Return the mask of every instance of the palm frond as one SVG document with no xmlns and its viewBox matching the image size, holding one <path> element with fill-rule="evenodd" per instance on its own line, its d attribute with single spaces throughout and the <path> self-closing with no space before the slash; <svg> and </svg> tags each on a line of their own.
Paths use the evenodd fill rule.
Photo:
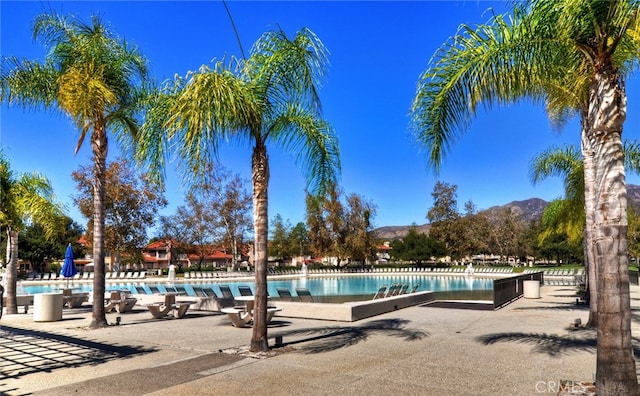
<svg viewBox="0 0 640 396">
<path fill-rule="evenodd" d="M 495 104 L 506 104 L 527 97 L 535 101 L 543 101 L 548 94 L 545 90 L 550 81 L 558 81 L 561 74 L 558 69 L 547 63 L 549 56 L 560 59 L 558 55 L 566 49 L 566 43 L 550 40 L 534 20 L 527 17 L 522 9 L 516 8 L 512 19 L 504 15 L 495 15 L 489 24 L 473 27 L 463 24 L 457 35 L 442 46 L 435 54 L 430 67 L 421 77 L 411 109 L 412 129 L 419 144 L 427 150 L 428 164 L 437 171 L 445 154 L 451 149 L 452 145 L 466 129 L 477 112 L 479 104 L 487 108 Z M 561 83 L 556 83 L 556 91 L 560 92 Z M 573 58 L 567 58 L 565 62 L 575 62 Z"/>
<path fill-rule="evenodd" d="M 307 180 L 307 188 L 310 192 L 322 195 L 331 184 L 337 182 L 336 178 L 340 171 L 339 144 L 334 129 L 327 122 L 303 108 L 294 104 L 290 104 L 285 111 L 278 115 L 269 126 L 269 135 L 283 146 L 287 152 L 296 153 L 296 162 L 302 168 Z"/>
</svg>

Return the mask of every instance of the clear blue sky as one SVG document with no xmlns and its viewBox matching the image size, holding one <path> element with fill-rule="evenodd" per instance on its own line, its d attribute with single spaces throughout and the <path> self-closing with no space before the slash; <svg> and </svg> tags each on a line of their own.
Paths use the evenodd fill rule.
<svg viewBox="0 0 640 396">
<path fill-rule="evenodd" d="M 331 66 L 320 94 L 326 119 L 336 128 L 340 142 L 343 171 L 340 184 L 346 193 L 358 193 L 378 206 L 375 226 L 419 224 L 427 223 L 425 215 L 433 203 L 431 193 L 437 180 L 457 185 L 459 207 L 471 199 L 480 209 L 535 197 L 551 200 L 563 194 L 560 181 L 551 179 L 533 187 L 529 177 L 529 160 L 550 146 L 579 143 L 578 123 L 574 120 L 560 132 L 551 129 L 543 107 L 523 103 L 508 107 L 496 107 L 478 116 L 447 157 L 438 176 L 426 167 L 425 157 L 410 135 L 408 114 L 419 76 L 438 47 L 455 33 L 461 23 L 473 24 L 486 21 L 490 15 L 484 11 L 491 7 L 498 12 L 503 12 L 507 3 L 482 1 L 370 2 L 363 1 L 317 2 L 260 2 L 228 1 L 246 53 L 261 34 L 279 25 L 291 36 L 302 27 L 307 27 L 316 33 L 329 50 Z M 76 14 L 87 22 L 91 14 L 99 14 L 120 36 L 137 45 L 150 62 L 151 74 L 160 81 L 193 70 L 215 58 L 241 54 L 222 1 L 171 2 L 167 1 L 119 2 L 91 2 L 1 1 L 0 6 L 1 30 L 0 54 L 43 59 L 44 47 L 32 41 L 32 23 L 35 15 L 48 10 Z M 69 197 L 76 191 L 70 174 L 80 166 L 91 163 L 89 144 L 74 156 L 78 133 L 70 121 L 61 115 L 2 106 L 0 143 L 16 172 L 40 171 L 50 178 L 60 199 L 69 203 L 70 215 L 85 225 Z M 294 224 L 305 219 L 304 181 L 291 156 L 272 145 L 270 149 L 271 171 L 269 218 L 279 214 Z M 223 164 L 246 179 L 250 177 L 250 150 L 247 144 L 224 146 L 220 159 Z M 639 92 L 636 79 L 629 79 L 629 112 L 625 132 L 625 138 L 637 138 Z M 161 214 L 170 214 L 182 201 L 183 191 L 180 177 L 170 167 L 166 194 L 170 204 Z M 110 140 L 110 160 L 118 154 L 115 140 Z M 638 185 L 638 178 L 629 176 L 627 181 Z"/>
</svg>

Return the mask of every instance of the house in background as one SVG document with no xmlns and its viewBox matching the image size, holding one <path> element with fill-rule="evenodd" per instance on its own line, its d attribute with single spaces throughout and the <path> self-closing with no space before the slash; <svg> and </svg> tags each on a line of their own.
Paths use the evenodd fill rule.
<svg viewBox="0 0 640 396">
<path fill-rule="evenodd" d="M 158 240 L 148 244 L 142 250 L 145 269 L 167 269 L 171 263 L 184 268 L 197 268 L 202 257 L 201 267 L 210 268 L 226 268 L 231 265 L 232 259 L 232 254 L 223 249 L 218 248 L 211 245 L 205 245 L 203 248 L 204 254 L 201 255 L 196 247 L 192 246 L 184 248 L 176 249 L 177 243 L 165 240 Z M 237 260 L 238 264 L 245 267 L 250 265 L 251 259 L 248 253 L 249 247 L 244 246 L 239 252 Z M 178 253 L 176 250 L 183 251 L 187 253 Z"/>
</svg>

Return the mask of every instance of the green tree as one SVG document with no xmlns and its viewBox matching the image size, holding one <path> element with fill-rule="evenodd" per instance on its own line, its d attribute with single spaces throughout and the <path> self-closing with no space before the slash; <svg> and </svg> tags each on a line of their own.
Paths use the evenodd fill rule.
<svg viewBox="0 0 640 396">
<path fill-rule="evenodd" d="M 443 243 L 448 254 L 454 255 L 455 253 L 457 239 L 460 234 L 457 228 L 457 222 L 460 217 L 457 205 L 457 185 L 451 185 L 447 183 L 438 181 L 434 186 L 432 194 L 434 204 L 429 210 L 426 216 L 431 225 L 429 234 Z"/>
<path fill-rule="evenodd" d="M 633 68 L 638 56 L 638 3 L 634 1 L 614 1 L 580 0 L 548 1 L 535 0 L 523 4 L 515 3 L 512 15 L 495 15 L 488 24 L 472 27 L 463 25 L 458 34 L 437 51 L 428 70 L 422 75 L 412 107 L 412 122 L 418 141 L 428 148 L 428 163 L 437 170 L 446 151 L 470 123 L 479 106 L 513 102 L 524 97 L 545 102 L 553 120 L 562 121 L 577 113 L 581 118 L 581 138 L 585 172 L 585 205 L 588 254 L 596 257 L 593 263 L 598 275 L 598 341 L 596 382 L 598 395 L 638 394 L 638 387 L 631 338 L 631 321 L 628 278 L 626 194 L 621 136 L 626 114 L 626 92 L 624 86 L 624 73 Z"/>
<path fill-rule="evenodd" d="M 217 219 L 216 226 L 222 233 L 222 238 L 223 245 L 229 247 L 232 253 L 232 259 L 231 266 L 234 271 L 237 266 L 237 260 L 239 256 L 238 250 L 238 246 L 244 243 L 247 232 L 252 229 L 251 218 L 251 204 L 252 196 L 245 188 L 246 183 L 241 179 L 239 175 L 232 176 L 230 172 L 218 167 L 217 171 L 213 174 L 216 176 L 214 182 L 205 184 L 214 191 L 210 195 L 212 199 L 211 203 L 214 219 Z"/>
<path fill-rule="evenodd" d="M 35 38 L 44 43 L 48 52 L 43 62 L 13 58 L 4 59 L 0 83 L 2 101 L 27 107 L 41 107 L 60 110 L 74 121 L 80 132 L 76 153 L 89 134 L 93 158 L 93 254 L 94 268 L 92 328 L 107 326 L 104 307 L 105 282 L 104 271 L 105 184 L 106 162 L 108 151 L 108 131 L 114 133 L 117 139 L 124 143 L 137 133 L 138 125 L 136 113 L 141 84 L 146 78 L 146 61 L 135 47 L 131 46 L 111 33 L 98 17 L 92 17 L 90 24 L 74 18 L 61 16 L 54 13 L 45 13 L 36 17 L 33 30 Z"/>
<path fill-rule="evenodd" d="M 307 256 L 311 253 L 310 246 L 309 233 L 306 224 L 303 222 L 298 222 L 291 230 L 289 234 L 289 241 L 290 251 L 293 256 L 298 256 L 303 257 Z"/>
<path fill-rule="evenodd" d="M 6 268 L 6 314 L 17 314 L 17 304 L 16 295 L 18 258 L 19 234 L 29 222 L 36 222 L 43 226 L 46 237 L 51 240 L 61 228 L 64 207 L 56 201 L 52 186 L 46 177 L 36 172 L 25 174 L 15 175 L 10 168 L 10 164 L 7 158 L 0 151 L 0 226 L 5 232 L 7 245 L 5 258 Z"/>
<path fill-rule="evenodd" d="M 221 240 L 217 228 L 217 222 L 213 215 L 212 208 L 207 191 L 204 185 L 194 186 L 185 198 L 185 204 L 177 207 L 175 214 L 168 216 L 162 216 L 160 220 L 162 237 L 172 244 L 171 248 L 181 252 L 187 252 L 196 254 L 198 258 L 197 269 L 201 270 L 205 257 L 213 253 L 216 244 Z"/>
<path fill-rule="evenodd" d="M 269 31 L 259 38 L 246 61 L 238 61 L 235 68 L 232 63 L 216 62 L 213 68 L 204 65 L 198 70 L 167 84 L 164 91 L 151 97 L 139 157 L 158 170 L 163 168 L 170 140 L 176 147 L 179 155 L 196 175 L 201 173 L 203 166 L 217 154 L 220 142 L 231 140 L 249 140 L 252 145 L 252 178 L 254 215 L 256 296 L 254 322 L 250 347 L 252 351 L 268 351 L 267 318 L 268 204 L 269 163 L 267 153 L 267 145 L 279 145 L 294 154 L 307 175 L 308 188 L 313 192 L 322 192 L 327 184 L 334 181 L 339 168 L 339 149 L 333 128 L 323 119 L 320 111 L 319 84 L 326 71 L 327 53 L 323 44 L 313 32 L 306 28 L 301 30 L 290 40 L 282 30 Z"/>
<path fill-rule="evenodd" d="M 363 197 L 355 193 L 349 195 L 346 199 L 347 203 L 346 216 L 345 244 L 349 253 L 350 260 L 367 265 L 368 260 L 376 258 L 376 246 L 374 242 L 373 231 L 373 221 L 375 217 L 377 209 L 373 203 L 369 202 Z"/>
<path fill-rule="evenodd" d="M 65 255 L 67 245 L 71 242 L 74 252 L 74 257 L 80 257 L 84 256 L 84 249 L 77 243 L 84 231 L 82 227 L 69 217 L 64 216 L 63 218 L 55 222 L 60 225 L 60 229 L 56 230 L 56 235 L 48 238 L 45 231 L 45 227 L 38 223 L 34 222 L 26 226 L 19 239 L 18 245 L 19 253 L 19 257 L 29 261 L 32 265 L 35 272 L 43 272 L 46 262 L 57 259 L 62 259 Z"/>
<path fill-rule="evenodd" d="M 363 263 L 367 260 L 375 257 L 375 245 L 372 233 L 373 221 L 377 210 L 374 204 L 356 194 L 351 194 L 345 198 L 342 191 L 337 185 L 333 184 L 328 189 L 324 197 L 307 196 L 307 218 L 309 242 L 313 253 L 318 256 L 327 256 L 334 257 L 338 266 L 347 265 L 351 261 Z"/>
<path fill-rule="evenodd" d="M 490 241 L 490 247 L 501 255 L 501 262 L 506 262 L 509 257 L 516 255 L 519 249 L 518 244 L 521 238 L 525 228 L 520 216 L 509 207 L 490 212 L 489 221 L 490 225 L 489 229 Z"/>
<path fill-rule="evenodd" d="M 444 256 L 446 252 L 445 246 L 441 242 L 434 238 L 423 233 L 419 233 L 416 226 L 412 225 L 409 229 L 407 234 L 404 238 L 392 241 L 391 244 L 393 258 L 405 261 L 412 261 L 416 263 L 420 266 L 422 263 L 427 262 L 435 258 Z"/>
<path fill-rule="evenodd" d="M 327 253 L 333 244 L 333 240 L 328 226 L 326 226 L 324 209 L 325 197 L 321 197 L 308 194 L 306 196 L 306 223 L 308 227 L 308 235 L 311 253 L 316 257 L 319 257 Z"/>
<path fill-rule="evenodd" d="M 280 214 L 277 214 L 272 221 L 271 226 L 270 251 L 271 256 L 281 262 L 287 260 L 291 257 L 288 240 L 291 229 L 291 225 L 289 221 L 285 221 Z"/>
<path fill-rule="evenodd" d="M 553 147 L 536 156 L 530 163 L 530 171 L 532 180 L 535 184 L 546 178 L 553 176 L 558 176 L 562 178 L 565 191 L 565 198 L 551 203 L 545 210 L 543 217 L 543 228 L 539 238 L 543 244 L 546 238 L 554 238 L 559 234 L 568 236 L 568 244 L 584 243 L 584 250 L 585 264 L 587 271 L 587 290 L 590 296 L 590 314 L 587 326 L 597 326 L 597 301 L 596 272 L 591 264 L 594 260 L 587 245 L 587 238 L 585 205 L 584 162 L 581 154 L 573 145 L 563 147 Z M 640 173 L 640 144 L 636 141 L 625 140 L 623 147 L 625 162 L 625 168 L 636 173 Z"/>
<path fill-rule="evenodd" d="M 140 262 L 141 257 L 140 248 L 148 241 L 147 228 L 155 223 L 157 213 L 159 209 L 165 207 L 167 203 L 162 191 L 157 184 L 151 183 L 146 175 L 136 172 L 131 163 L 124 158 L 120 158 L 106 165 L 104 189 L 105 193 L 105 218 L 104 243 L 105 249 L 110 252 L 112 270 L 120 270 L 120 258 L 123 252 L 128 256 L 130 262 Z M 72 173 L 78 192 L 73 198 L 81 213 L 87 220 L 88 240 L 93 240 L 93 213 L 92 184 L 93 174 L 90 166 L 82 166 Z"/>
<path fill-rule="evenodd" d="M 486 212 L 479 212 L 472 201 L 465 202 L 465 214 L 456 221 L 457 228 L 459 231 L 457 234 L 458 238 L 455 244 L 455 249 L 460 257 L 470 256 L 474 254 L 483 253 L 490 253 L 491 224 Z"/>
</svg>

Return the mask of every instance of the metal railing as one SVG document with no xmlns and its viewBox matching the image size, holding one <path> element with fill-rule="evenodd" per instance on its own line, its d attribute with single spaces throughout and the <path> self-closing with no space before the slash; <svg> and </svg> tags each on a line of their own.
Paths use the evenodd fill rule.
<svg viewBox="0 0 640 396">
<path fill-rule="evenodd" d="M 542 286 L 544 283 L 544 276 L 542 271 L 539 272 L 526 274 L 507 278 L 494 280 L 493 285 L 493 295 L 494 309 L 497 309 L 507 304 L 523 295 L 523 282 L 526 280 L 538 280 Z"/>
</svg>

